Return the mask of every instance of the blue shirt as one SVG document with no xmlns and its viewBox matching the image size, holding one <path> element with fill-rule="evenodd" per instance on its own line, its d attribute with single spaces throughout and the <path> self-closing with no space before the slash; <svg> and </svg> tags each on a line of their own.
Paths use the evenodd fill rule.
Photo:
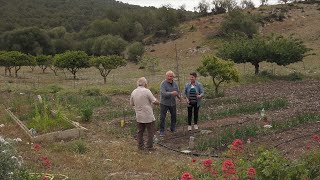
<svg viewBox="0 0 320 180">
<path fill-rule="evenodd" d="M 202 98 L 204 95 L 204 89 L 201 83 L 197 81 L 196 81 L 194 85 L 195 91 L 196 89 L 196 94 L 199 95 L 201 95 Z M 184 95 L 186 97 L 189 99 L 190 95 L 190 91 L 192 87 L 192 84 L 191 83 L 187 83 L 185 86 Z M 201 103 L 201 98 L 197 98 L 197 106 L 199 107 Z"/>
</svg>

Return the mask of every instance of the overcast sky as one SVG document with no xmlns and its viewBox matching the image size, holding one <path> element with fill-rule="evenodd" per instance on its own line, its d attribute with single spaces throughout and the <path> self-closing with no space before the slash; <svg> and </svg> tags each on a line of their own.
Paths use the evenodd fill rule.
<svg viewBox="0 0 320 180">
<path fill-rule="evenodd" d="M 173 8 L 177 8 L 182 5 L 185 4 L 187 10 L 193 11 L 194 7 L 196 7 L 201 0 L 117 0 L 125 3 L 137 5 L 144 6 L 149 6 L 160 7 L 163 5 L 171 4 Z M 274 4 L 278 2 L 278 0 L 268 0 L 268 4 Z M 253 2 L 256 6 L 260 5 L 260 0 L 252 0 Z M 210 2 L 213 0 L 206 0 L 206 2 Z M 242 0 L 236 0 L 240 2 Z"/>
</svg>

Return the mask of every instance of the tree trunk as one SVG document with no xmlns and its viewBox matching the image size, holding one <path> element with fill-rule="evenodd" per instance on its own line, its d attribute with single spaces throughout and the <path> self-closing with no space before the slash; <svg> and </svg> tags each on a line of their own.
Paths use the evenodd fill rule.
<svg viewBox="0 0 320 180">
<path fill-rule="evenodd" d="M 254 64 L 255 68 L 255 73 L 256 75 L 259 74 L 259 63 L 255 63 L 257 64 Z"/>
<path fill-rule="evenodd" d="M 18 67 L 19 68 L 15 67 L 15 76 L 17 79 L 18 75 L 18 71 L 19 71 L 21 67 L 20 66 Z"/>
<path fill-rule="evenodd" d="M 212 78 L 215 90 L 215 95 L 218 96 L 218 90 L 219 84 L 217 83 L 216 82 L 213 76 Z"/>
<path fill-rule="evenodd" d="M 218 90 L 218 86 L 215 86 L 215 94 L 218 98 L 219 93 Z"/>
<path fill-rule="evenodd" d="M 106 84 L 106 76 L 102 77 L 104 78 L 104 84 Z"/>
</svg>

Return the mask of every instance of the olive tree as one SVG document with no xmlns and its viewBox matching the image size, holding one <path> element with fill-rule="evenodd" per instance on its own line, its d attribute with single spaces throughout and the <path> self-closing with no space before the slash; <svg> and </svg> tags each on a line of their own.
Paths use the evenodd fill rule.
<svg viewBox="0 0 320 180">
<path fill-rule="evenodd" d="M 6 75 L 8 70 L 11 77 L 11 69 L 14 68 L 15 72 L 15 77 L 18 77 L 18 72 L 21 68 L 23 66 L 28 66 L 36 63 L 33 57 L 17 51 L 7 51 L 9 52 L 4 52 L 0 53 L 0 66 L 4 66 L 5 68 L 5 73 Z"/>
<path fill-rule="evenodd" d="M 197 70 L 203 77 L 211 76 L 215 89 L 215 94 L 218 95 L 218 89 L 222 82 L 223 83 L 228 83 L 232 81 L 234 81 L 238 82 L 239 78 L 239 74 L 237 70 L 234 66 L 234 62 L 222 60 L 214 56 L 206 56 L 203 58 L 202 65 Z"/>
<path fill-rule="evenodd" d="M 255 36 L 251 39 L 243 38 L 237 38 L 221 46 L 218 51 L 218 56 L 224 59 L 229 59 L 237 63 L 244 63 L 248 62 L 255 66 L 255 74 L 259 74 L 260 62 L 267 61 L 265 62 L 275 63 L 279 65 L 285 66 L 289 64 L 297 62 L 302 61 L 308 51 L 311 51 L 303 43 L 301 40 L 295 39 L 291 37 L 287 38 L 280 36 L 273 36 L 265 38 L 259 36 Z"/>
<path fill-rule="evenodd" d="M 36 62 L 38 66 L 42 69 L 43 73 L 45 73 L 45 71 L 50 65 L 52 57 L 51 55 L 39 55 L 35 57 Z"/>
<path fill-rule="evenodd" d="M 68 70 L 68 71 L 72 73 L 74 79 L 76 79 L 76 73 L 82 68 L 86 68 L 90 67 L 89 58 L 87 54 L 85 52 L 81 51 L 66 51 L 66 52 L 62 54 L 58 54 L 54 56 L 54 66 L 58 67 L 59 68 L 64 68 Z"/>
<path fill-rule="evenodd" d="M 106 79 L 110 72 L 114 69 L 116 69 L 121 66 L 125 66 L 126 64 L 126 62 L 122 57 L 114 55 L 110 55 L 112 56 L 106 56 L 92 57 L 90 60 L 90 64 L 98 69 L 101 75 L 104 79 L 104 84 L 106 84 Z"/>
</svg>

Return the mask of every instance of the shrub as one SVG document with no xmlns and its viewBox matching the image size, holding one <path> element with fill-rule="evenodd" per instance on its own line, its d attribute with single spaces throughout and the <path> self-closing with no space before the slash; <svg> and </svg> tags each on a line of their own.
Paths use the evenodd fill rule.
<svg viewBox="0 0 320 180">
<path fill-rule="evenodd" d="M 287 77 L 288 77 L 288 80 L 293 81 L 301 80 L 305 77 L 304 76 L 302 73 L 298 72 L 292 72 L 294 73 L 290 73 Z"/>
<path fill-rule="evenodd" d="M 92 105 L 86 104 L 80 109 L 82 116 L 82 120 L 86 122 L 90 121 L 92 117 L 93 113 L 93 107 L 91 106 Z"/>
<path fill-rule="evenodd" d="M 56 85 L 51 85 L 48 87 L 49 91 L 49 92 L 54 94 L 62 90 L 63 90 L 63 88 Z"/>
<path fill-rule="evenodd" d="M 128 47 L 128 59 L 136 63 L 139 61 L 145 51 L 144 47 L 140 42 L 136 42 L 132 44 Z"/>
<path fill-rule="evenodd" d="M 89 96 L 101 96 L 100 90 L 98 89 L 87 89 L 85 90 L 84 91 L 84 95 Z"/>
<path fill-rule="evenodd" d="M 21 179 L 26 180 L 30 180 L 32 179 L 28 173 L 23 166 L 22 156 L 18 157 L 14 151 L 13 147 L 11 142 L 9 142 L 0 136 L 0 179 L 3 180 Z"/>
<path fill-rule="evenodd" d="M 76 153 L 82 154 L 86 153 L 88 149 L 86 143 L 82 140 L 77 140 L 73 142 L 72 145 L 72 151 Z"/>
</svg>

